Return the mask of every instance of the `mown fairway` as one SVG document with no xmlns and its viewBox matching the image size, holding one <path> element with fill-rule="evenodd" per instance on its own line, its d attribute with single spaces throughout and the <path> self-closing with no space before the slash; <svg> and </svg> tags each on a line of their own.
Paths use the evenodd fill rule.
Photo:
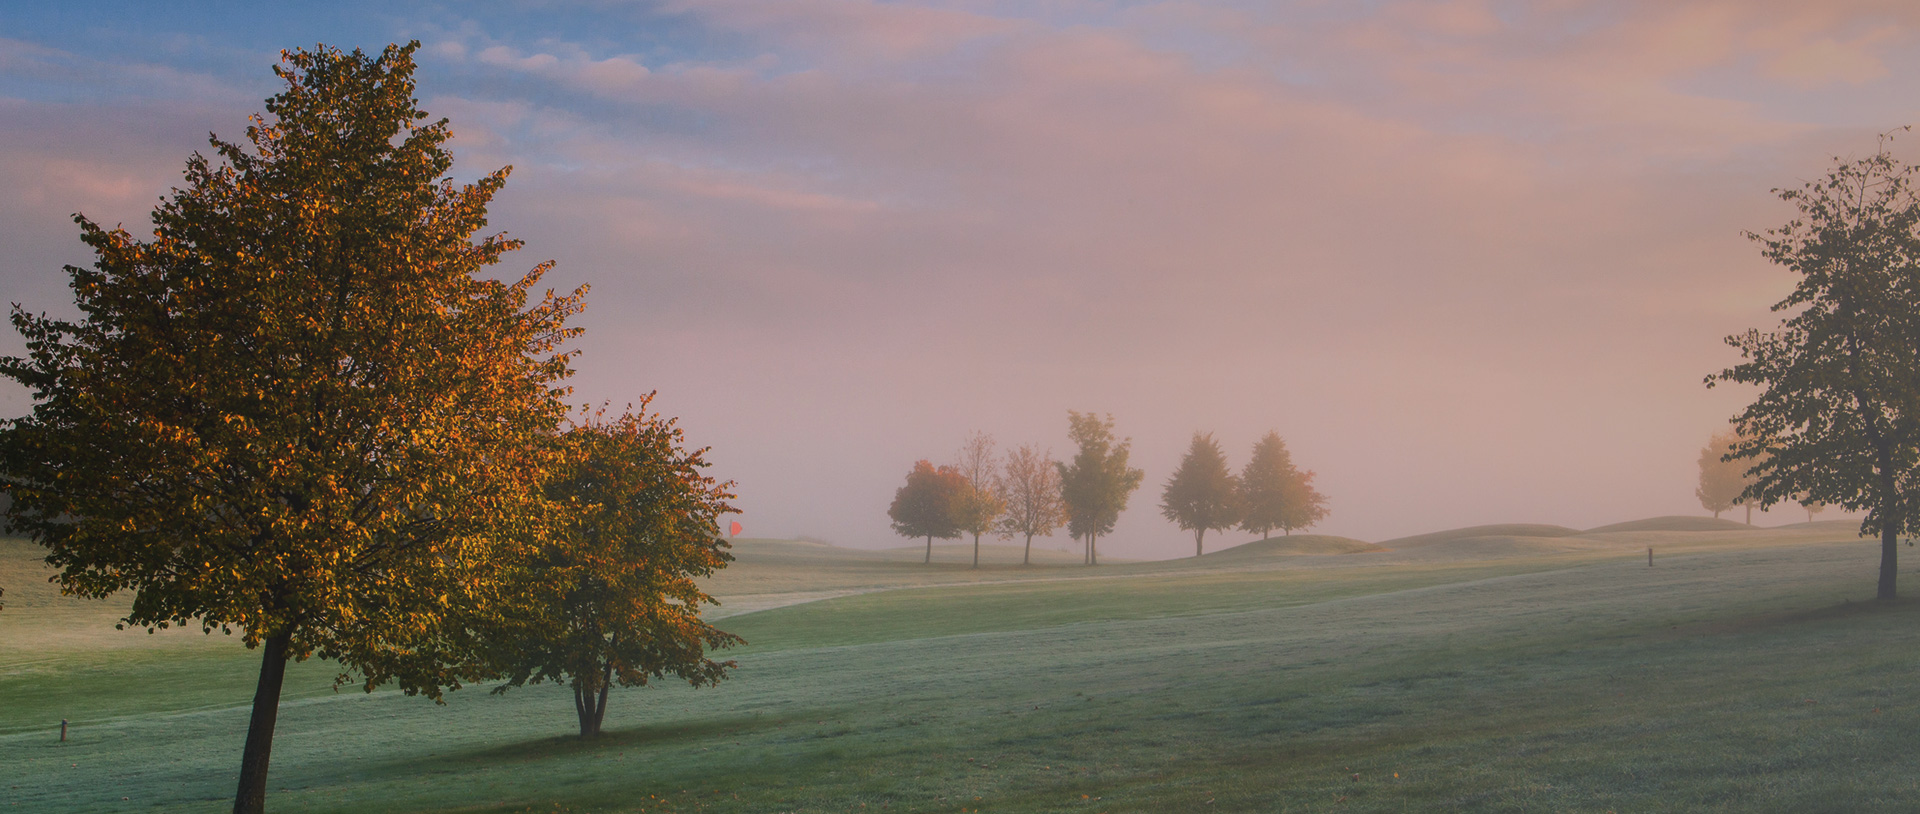
<svg viewBox="0 0 1920 814">
<path fill-rule="evenodd" d="M 736 612 L 721 625 L 748 638 L 736 677 L 716 689 L 652 688 L 617 694 L 601 742 L 575 742 L 570 695 L 547 685 L 496 696 L 469 687 L 441 706 L 392 692 L 330 691 L 333 668 L 309 663 L 291 672 L 274 755 L 270 808 L 281 811 L 1127 811 L 1920 811 L 1920 603 L 1871 603 L 1877 552 L 1845 523 L 1769 531 L 1631 529 L 1581 536 L 1546 527 L 1495 528 L 1387 542 L 1384 552 L 1334 538 L 1306 538 L 1189 560 L 1080 567 L 1056 551 L 1024 570 L 1015 551 L 993 549 L 990 568 L 966 571 L 960 548 L 937 549 L 935 567 L 921 566 L 919 549 L 870 554 L 796 543 L 744 543 L 738 564 L 713 585 Z M 223 811 L 229 806 L 256 662 L 227 637 L 112 631 L 113 606 L 51 597 L 25 544 L 0 546 L 0 746 L 1 808 L 24 811 Z M 75 723 L 69 744 L 55 742 L 61 717 Z M 1920 592 L 1910 568 L 1902 589 Z"/>
</svg>

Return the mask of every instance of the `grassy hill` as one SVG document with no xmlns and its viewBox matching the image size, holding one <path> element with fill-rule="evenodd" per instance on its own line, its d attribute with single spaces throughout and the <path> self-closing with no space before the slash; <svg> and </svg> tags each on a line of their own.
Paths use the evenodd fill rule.
<svg viewBox="0 0 1920 814">
<path fill-rule="evenodd" d="M 600 742 L 572 740 L 571 697 L 544 685 L 492 696 L 469 688 L 440 706 L 393 692 L 329 692 L 327 664 L 300 665 L 280 720 L 269 804 L 277 811 L 694 812 L 1619 811 L 1908 811 L 1920 808 L 1919 700 L 1908 689 L 1920 640 L 1920 602 L 1871 603 L 1875 552 L 1846 526 L 1796 529 L 1539 533 L 1541 527 L 1479 527 L 1385 550 L 1319 553 L 1363 543 L 1302 535 L 1165 563 L 995 565 L 975 571 L 937 547 L 934 568 L 901 551 L 861 552 L 803 543 L 742 540 L 739 561 L 710 587 L 733 607 L 757 601 L 766 609 L 727 617 L 722 626 L 746 636 L 735 678 L 714 689 L 658 686 L 618 693 Z M 28 811 L 220 811 L 228 808 L 255 666 L 253 655 L 222 637 L 111 632 L 116 605 L 52 595 L 26 546 L 1 544 L 0 749 L 10 774 L 0 807 Z M 1496 559 L 1471 556 L 1470 547 L 1504 539 L 1566 548 L 1512 548 Z M 75 722 L 69 744 L 55 741 L 61 717 Z M 1661 555 L 1647 567 L 1647 540 Z"/>
<path fill-rule="evenodd" d="M 1204 557 L 1212 558 L 1216 561 L 1264 557 L 1322 556 L 1385 551 L 1385 547 L 1350 538 L 1330 535 L 1301 534 L 1297 535 L 1286 535 L 1254 541 L 1215 551 L 1207 552 Z"/>
<path fill-rule="evenodd" d="M 1754 526 L 1729 519 L 1694 516 L 1662 516 L 1646 519 L 1612 524 L 1587 530 L 1586 534 L 1599 534 L 1613 532 L 1644 531 L 1679 532 L 1756 530 Z"/>
</svg>

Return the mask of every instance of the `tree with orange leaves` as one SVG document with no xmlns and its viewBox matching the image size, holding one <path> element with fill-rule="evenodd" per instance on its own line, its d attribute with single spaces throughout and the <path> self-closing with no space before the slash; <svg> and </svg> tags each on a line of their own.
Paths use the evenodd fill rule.
<svg viewBox="0 0 1920 814">
<path fill-rule="evenodd" d="M 0 459 L 12 527 L 45 545 L 63 591 L 92 598 L 133 591 L 125 625 L 235 632 L 262 656 L 233 810 L 261 812 L 281 687 L 288 661 L 326 657 L 358 673 L 368 689 L 386 682 L 432 697 L 476 678 L 452 616 L 496 584 L 499 563 L 537 513 L 547 457 L 540 450 L 565 414 L 559 381 L 569 374 L 566 323 L 581 297 L 534 296 L 547 263 L 504 283 L 490 269 L 520 243 L 498 235 L 474 239 L 507 175 L 505 168 L 464 186 L 452 183 L 447 121 L 427 119 L 414 100 L 414 43 L 371 55 L 325 48 L 285 53 L 276 72 L 286 84 L 237 143 L 212 139 L 218 161 L 195 155 L 186 162 L 186 182 L 154 210 L 151 242 L 77 216 L 82 239 L 97 255 L 91 268 L 68 267 L 78 320 L 13 312 L 28 353 L 0 361 L 0 372 L 34 392 L 32 415 L 0 424 Z"/>
<path fill-rule="evenodd" d="M 925 562 L 930 563 L 932 539 L 957 539 L 962 531 L 957 509 L 968 488 L 967 478 L 955 468 L 948 466 L 937 467 L 924 459 L 917 462 L 907 476 L 906 484 L 898 489 L 888 512 L 895 532 L 909 538 L 926 537 L 927 543 Z"/>
</svg>

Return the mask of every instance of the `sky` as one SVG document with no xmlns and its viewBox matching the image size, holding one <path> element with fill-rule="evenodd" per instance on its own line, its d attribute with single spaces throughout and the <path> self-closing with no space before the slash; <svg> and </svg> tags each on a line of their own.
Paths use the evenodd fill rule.
<svg viewBox="0 0 1920 814">
<path fill-rule="evenodd" d="M 572 400 L 620 406 L 650 393 L 735 486 L 747 536 L 808 536 L 860 548 L 913 544 L 891 534 L 885 509 L 916 460 L 949 461 L 973 431 L 1069 457 L 1067 411 L 1110 414 L 1147 478 L 1101 551 L 1112 557 L 1179 557 L 1192 538 L 1159 515 L 1160 492 L 1196 432 L 1212 432 L 1238 469 L 1259 436 L 1277 431 L 1329 501 L 1330 515 L 1313 531 L 1375 540 L 1480 523 L 1543 522 L 1583 528 L 1662 514 L 1704 514 L 1693 494 L 1700 448 L 1754 393 L 1701 380 L 1739 360 L 1723 336 L 1779 322 L 1770 309 L 1794 284 L 1744 234 L 1784 225 L 1794 211 L 1770 192 L 1821 178 L 1838 158 L 1872 155 L 1882 134 L 1920 120 L 1920 4 L 1876 1 L 1211 2 L 748 0 L 254 3 L 0 2 L 0 298 L 36 312 L 73 313 L 63 265 L 91 263 L 71 216 L 147 230 L 149 212 L 212 133 L 233 140 L 280 85 L 271 70 L 282 48 L 367 48 L 416 39 L 420 106 L 452 121 L 456 181 L 513 166 L 488 227 L 527 241 L 500 274 L 557 261 L 546 282 L 563 291 L 589 284 Z M 0 413 L 25 414 L 30 395 L 0 384 Z M 1919 135 L 1898 134 L 1890 149 L 1911 158 Z M 1762 524 L 1804 520 L 1798 509 L 1775 509 Z M 9 331 L 0 354 L 24 347 Z"/>
</svg>

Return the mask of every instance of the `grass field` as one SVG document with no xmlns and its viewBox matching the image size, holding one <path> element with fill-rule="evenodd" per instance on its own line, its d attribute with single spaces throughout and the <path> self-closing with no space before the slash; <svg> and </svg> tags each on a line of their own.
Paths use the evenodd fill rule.
<svg viewBox="0 0 1920 814">
<path fill-rule="evenodd" d="M 392 692 L 331 691 L 332 666 L 306 663 L 292 671 L 276 740 L 269 806 L 278 811 L 638 812 L 1681 811 L 1920 811 L 1920 602 L 1871 603 L 1877 550 L 1840 521 L 1769 530 L 1655 519 L 1586 533 L 1549 526 L 1484 527 L 1376 543 L 1300 535 L 1184 560 L 1078 567 L 1078 556 L 1046 551 L 1043 565 L 1021 568 L 1018 548 L 989 547 L 985 569 L 965 568 L 970 546 L 935 547 L 936 565 L 922 566 L 920 548 L 871 553 L 798 542 L 742 541 L 739 561 L 710 586 L 725 602 L 723 627 L 747 637 L 736 676 L 717 688 L 654 687 L 617 694 L 601 741 L 575 741 L 569 693 L 547 685 L 495 696 L 469 687 L 442 705 Z M 29 545 L 0 542 L 0 811 L 216 811 L 228 808 L 257 662 L 231 638 L 190 631 L 114 632 L 115 605 L 53 596 Z M 74 722 L 68 744 L 56 742 L 60 718 Z"/>
</svg>

